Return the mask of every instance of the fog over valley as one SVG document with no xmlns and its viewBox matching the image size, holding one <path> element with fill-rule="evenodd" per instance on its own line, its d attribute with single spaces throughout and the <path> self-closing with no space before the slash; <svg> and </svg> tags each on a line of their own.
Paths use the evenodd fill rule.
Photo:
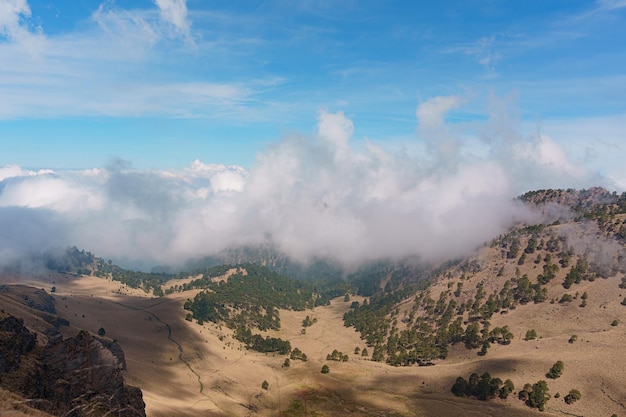
<svg viewBox="0 0 626 417">
<path fill-rule="evenodd" d="M 467 254 L 519 221 L 537 219 L 537 215 L 514 200 L 516 196 L 530 190 L 544 188 L 577 188 L 602 185 L 615 189 L 615 184 L 592 170 L 569 159 L 565 151 L 546 134 L 524 135 L 501 106 L 480 127 L 480 136 L 468 138 L 446 122 L 446 113 L 463 103 L 458 96 L 427 99 L 416 108 L 417 134 L 425 140 L 420 145 L 391 150 L 368 138 L 355 138 L 353 121 L 342 112 L 320 111 L 314 135 L 287 135 L 259 152 L 250 168 L 206 162 L 199 158 L 182 169 L 145 170 L 133 168 L 132 162 L 114 158 L 106 167 L 78 170 L 30 169 L 10 164 L 0 169 L 0 258 L 5 261 L 54 246 L 75 245 L 103 257 L 133 265 L 179 264 L 191 258 L 216 253 L 228 248 L 246 245 L 269 244 L 296 261 L 307 262 L 314 258 L 328 258 L 349 268 L 367 260 L 414 257 L 424 260 L 438 260 Z"/>
</svg>

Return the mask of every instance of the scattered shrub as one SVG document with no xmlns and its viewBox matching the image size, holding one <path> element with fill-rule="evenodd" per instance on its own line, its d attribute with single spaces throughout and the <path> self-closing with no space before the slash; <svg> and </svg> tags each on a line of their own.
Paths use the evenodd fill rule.
<svg viewBox="0 0 626 417">
<path fill-rule="evenodd" d="M 564 364 L 563 362 L 559 360 L 551 367 L 549 371 L 546 375 L 547 378 L 555 379 L 559 378 L 562 374 L 564 369 Z"/>
<path fill-rule="evenodd" d="M 331 354 L 327 354 L 326 360 L 329 360 L 347 362 L 348 360 L 348 355 L 335 349 Z"/>
<path fill-rule="evenodd" d="M 526 383 L 523 388 L 518 394 L 518 398 L 523 401 L 527 401 L 529 398 L 530 391 L 531 393 L 532 391 L 532 386 L 530 383 Z"/>
<path fill-rule="evenodd" d="M 293 349 L 290 355 L 290 359 L 293 360 L 300 360 L 304 362 L 308 361 L 306 360 L 308 359 L 306 354 L 302 352 L 299 348 L 298 349 L 297 347 Z"/>
<path fill-rule="evenodd" d="M 564 398 L 564 401 L 568 404 L 572 404 L 582 398 L 580 391 L 576 389 L 572 389 Z"/>
<path fill-rule="evenodd" d="M 311 318 L 311 317 L 307 315 L 305 319 L 302 322 L 302 326 L 305 327 L 309 327 L 316 323 L 317 322 L 317 318 Z"/>
<path fill-rule="evenodd" d="M 535 330 L 533 329 L 527 331 L 525 336 L 524 340 L 534 340 L 537 338 L 537 334 Z"/>
<path fill-rule="evenodd" d="M 532 408 L 536 408 L 540 410 L 540 411 L 544 411 L 545 407 L 545 403 L 551 398 L 548 387 L 546 381 L 541 380 L 531 386 L 530 384 L 526 384 L 523 390 L 519 392 L 519 398 L 524 401 L 526 405 Z"/>
<path fill-rule="evenodd" d="M 463 377 L 458 377 L 451 388 L 451 392 L 456 396 L 463 397 L 461 396 L 474 397 L 480 400 L 485 401 L 498 396 L 501 398 L 506 398 L 510 392 L 512 392 L 514 388 L 512 381 L 508 380 L 501 389 L 502 381 L 500 378 L 492 378 L 490 374 L 486 372 L 479 376 L 477 373 L 472 373 L 469 378 L 469 380 L 465 380 Z"/>
<path fill-rule="evenodd" d="M 515 387 L 513 383 L 510 379 L 507 379 L 504 383 L 504 385 L 500 388 L 499 393 L 499 397 L 502 399 L 506 399 L 510 393 L 514 391 Z"/>
</svg>

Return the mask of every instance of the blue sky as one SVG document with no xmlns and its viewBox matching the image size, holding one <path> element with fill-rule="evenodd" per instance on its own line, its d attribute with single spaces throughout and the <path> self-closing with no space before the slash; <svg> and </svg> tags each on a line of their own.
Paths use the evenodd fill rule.
<svg viewBox="0 0 626 417">
<path fill-rule="evenodd" d="M 490 97 L 505 97 L 521 134 L 532 134 L 537 124 L 576 159 L 593 139 L 622 145 L 626 105 L 626 3 L 622 0 L 584 1 L 448 1 L 430 2 L 382 1 L 247 1 L 211 2 L 196 0 L 92 1 L 6 0 L 0 1 L 0 165 L 17 164 L 24 167 L 60 169 L 102 167 L 112 158 L 121 157 L 139 168 L 153 169 L 184 166 L 195 160 L 252 166 L 256 153 L 287 134 L 313 135 L 319 110 L 342 111 L 355 123 L 354 139 L 367 138 L 390 147 L 410 147 L 420 142 L 415 114 L 416 106 L 436 96 L 460 96 L 464 102 L 446 115 L 448 123 L 465 128 L 468 135 L 476 135 L 476 123 L 489 118 Z M 584 126 L 589 136 L 569 136 L 568 126 Z"/>
<path fill-rule="evenodd" d="M 465 255 L 519 221 L 538 221 L 536 217 L 514 204 L 513 197 L 532 189 L 600 187 L 626 192 L 626 0 L 466 1 L 289 0 L 212 2 L 201 0 L 88 1 L 0 0 L 0 261 L 51 246 L 76 245 L 105 257 L 143 264 L 177 262 L 240 245 L 269 243 L 293 258 L 305 261 L 317 256 L 330 257 L 348 265 L 383 257 L 419 256 L 428 259 Z"/>
</svg>

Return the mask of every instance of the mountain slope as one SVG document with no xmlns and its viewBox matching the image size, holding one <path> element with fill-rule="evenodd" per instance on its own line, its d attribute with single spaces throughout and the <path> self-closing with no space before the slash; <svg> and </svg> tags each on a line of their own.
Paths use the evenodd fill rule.
<svg viewBox="0 0 626 417">
<path fill-rule="evenodd" d="M 95 332 L 101 327 L 124 348 L 127 364 L 126 379 L 143 390 L 147 415 L 284 416 L 501 416 L 567 415 L 606 416 L 626 413 L 625 369 L 621 364 L 626 362 L 626 292 L 624 230 L 626 223 L 626 197 L 595 189 L 587 190 L 542 190 L 524 195 L 520 199 L 540 212 L 535 223 L 521 224 L 484 246 L 473 256 L 436 265 L 379 262 L 347 275 L 340 296 L 320 305 L 314 301 L 312 286 L 322 293 L 321 283 L 295 284 L 283 277 L 262 282 L 281 286 L 275 294 L 302 295 L 305 303 L 280 305 L 246 278 L 245 266 L 230 265 L 194 271 L 194 275 L 159 275 L 163 296 L 141 283 L 139 291 L 112 279 L 112 273 L 96 275 L 56 275 L 31 282 L 49 289 L 55 285 L 56 313 L 58 330 L 66 336 L 76 335 L 64 322 Z M 229 322 L 239 309 L 252 310 L 264 300 L 279 308 L 261 309 L 262 317 L 271 316 L 271 326 L 254 324 L 256 316 L 241 316 L 260 338 L 288 341 L 292 350 L 307 356 L 253 351 L 237 338 L 237 327 Z M 515 387 L 506 399 L 494 398 L 487 401 L 453 395 L 451 388 L 460 377 L 472 382 L 486 373 L 502 382 L 509 378 Z M 213 300 L 219 308 L 229 308 L 229 314 L 200 320 L 185 310 L 198 294 L 209 292 L 225 297 Z M 542 413 L 518 398 L 525 384 L 534 384 L 546 380 L 550 396 Z M 47 305 L 33 295 L 30 307 L 21 303 L 23 316 L 39 315 L 33 308 Z M 253 297 L 227 299 L 235 291 L 255 288 Z M 554 379 L 546 376 L 558 360 L 563 363 L 562 375 Z M 575 388 L 582 397 L 570 405 L 564 399 Z M 151 280 L 155 275 L 127 274 Z"/>
<path fill-rule="evenodd" d="M 426 289 L 397 300 L 397 294 L 380 294 L 346 314 L 346 324 L 355 326 L 374 348 L 375 359 L 395 365 L 418 363 L 454 364 L 460 377 L 487 372 L 502 380 L 511 379 L 519 391 L 525 384 L 547 380 L 551 395 L 560 394 L 546 404 L 548 411 L 589 415 L 609 415 L 623 411 L 626 403 L 626 392 L 621 387 L 626 371 L 611 364 L 623 363 L 624 323 L 626 319 L 625 247 L 622 235 L 626 221 L 624 198 L 598 189 L 588 191 L 544 190 L 521 197 L 553 216 L 556 207 L 561 218 L 549 224 L 522 225 L 495 240 L 476 255 L 439 272 L 437 279 Z M 565 363 L 565 374 L 556 380 L 546 379 L 546 372 L 559 359 Z M 562 401 L 572 388 L 582 392 L 582 400 L 570 405 Z M 536 340 L 525 340 L 528 332 L 537 333 Z M 556 206 L 565 201 L 569 206 Z"/>
</svg>

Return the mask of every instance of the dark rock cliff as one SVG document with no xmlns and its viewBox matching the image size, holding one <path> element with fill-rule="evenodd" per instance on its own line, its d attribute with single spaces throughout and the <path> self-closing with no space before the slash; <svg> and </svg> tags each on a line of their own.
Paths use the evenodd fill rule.
<svg viewBox="0 0 626 417">
<path fill-rule="evenodd" d="M 124 357 L 120 347 L 115 343 L 100 341 L 85 331 L 81 331 L 74 337 L 63 339 L 61 335 L 53 336 L 44 347 L 37 345 L 36 336 L 27 329 L 21 319 L 7 314 L 0 314 L 0 385 L 23 396 L 30 398 L 35 406 L 49 413 L 71 417 L 115 415 L 125 417 L 145 417 L 145 406 L 140 388 L 125 385 L 122 372 L 125 368 Z"/>
</svg>

